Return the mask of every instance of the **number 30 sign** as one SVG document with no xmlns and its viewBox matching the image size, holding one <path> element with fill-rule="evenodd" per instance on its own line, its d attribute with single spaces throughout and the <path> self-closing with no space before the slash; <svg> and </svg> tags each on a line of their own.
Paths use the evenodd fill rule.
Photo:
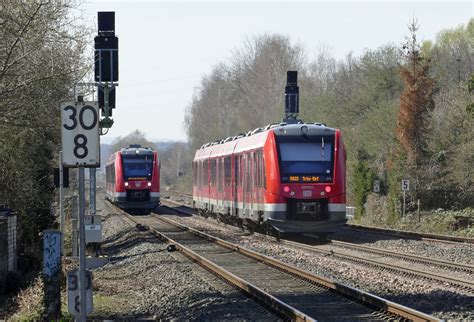
<svg viewBox="0 0 474 322">
<path fill-rule="evenodd" d="M 61 123 L 62 136 L 63 165 L 66 167 L 76 167 L 80 166 L 93 167 L 100 167 L 99 121 L 98 105 L 97 102 L 72 102 L 61 104 L 61 114 L 62 124 Z"/>
</svg>

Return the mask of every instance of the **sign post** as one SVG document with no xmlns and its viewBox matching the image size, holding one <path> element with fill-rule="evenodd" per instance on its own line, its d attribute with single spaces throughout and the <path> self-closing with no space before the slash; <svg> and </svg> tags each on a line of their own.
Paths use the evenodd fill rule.
<svg viewBox="0 0 474 322">
<path fill-rule="evenodd" d="M 63 165 L 66 167 L 100 167 L 100 156 L 99 131 L 98 127 L 99 121 L 98 106 L 97 102 L 86 102 L 80 101 L 78 102 L 69 102 L 61 104 L 62 131 Z"/>
<path fill-rule="evenodd" d="M 45 312 L 50 320 L 58 319 L 60 317 L 61 305 L 60 286 L 61 256 L 61 241 L 62 239 L 61 232 L 57 230 L 43 230 L 43 267 L 44 289 L 44 298 Z"/>
<path fill-rule="evenodd" d="M 409 180 L 407 180 L 403 179 L 401 185 L 403 193 L 403 200 L 402 217 L 406 216 L 405 215 L 406 205 L 406 191 L 409 191 Z"/>
<path fill-rule="evenodd" d="M 78 270 L 74 270 L 67 273 L 67 288 L 68 312 L 73 315 L 77 319 L 79 319 L 82 308 L 81 307 L 82 304 L 80 291 L 79 288 L 79 274 Z M 93 305 L 92 282 L 92 272 L 87 270 L 86 271 L 86 281 L 85 288 L 86 296 L 85 294 L 86 302 L 85 300 L 86 308 L 86 315 L 90 314 L 93 310 Z"/>
<path fill-rule="evenodd" d="M 63 247 L 64 243 L 63 244 L 64 228 L 64 218 L 63 193 L 64 179 L 64 174 L 62 160 L 62 151 L 59 151 L 59 198 L 60 218 L 60 230 L 62 234 L 61 243 L 61 250 L 62 254 L 64 251 Z"/>
<path fill-rule="evenodd" d="M 78 97 L 78 102 L 69 102 L 61 105 L 63 161 L 63 165 L 67 167 L 78 167 L 79 191 L 79 262 L 78 283 L 79 294 L 74 297 L 74 307 L 68 307 L 69 311 L 79 309 L 77 316 L 78 321 L 86 321 L 88 312 L 86 296 L 87 285 L 85 263 L 86 265 L 85 252 L 86 245 L 85 236 L 85 222 L 84 222 L 86 202 L 85 197 L 85 167 L 90 167 L 94 168 L 100 166 L 99 121 L 98 105 L 97 102 L 83 102 L 82 97 Z M 93 310 L 91 306 L 88 310 Z M 92 286 L 90 286 L 91 291 L 92 293 Z"/>
<path fill-rule="evenodd" d="M 374 180 L 373 186 L 373 190 L 375 193 L 379 193 L 380 191 L 380 180 Z"/>
</svg>

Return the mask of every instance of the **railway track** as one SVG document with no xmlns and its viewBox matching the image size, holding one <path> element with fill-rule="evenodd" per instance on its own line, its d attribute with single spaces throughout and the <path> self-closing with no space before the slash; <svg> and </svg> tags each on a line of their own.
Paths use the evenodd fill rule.
<svg viewBox="0 0 474 322">
<path fill-rule="evenodd" d="M 463 243 L 474 244 L 474 238 L 462 237 L 456 236 L 440 235 L 425 233 L 414 232 L 410 231 L 390 229 L 359 225 L 352 224 L 348 224 L 342 229 L 346 230 L 357 231 L 366 231 L 372 233 L 389 236 L 393 236 L 403 238 L 420 240 L 427 241 L 449 243 Z"/>
<path fill-rule="evenodd" d="M 122 212 L 130 220 L 137 224 L 145 226 L 158 237 L 174 247 L 192 260 L 235 286 L 266 306 L 276 311 L 284 318 L 299 321 L 310 321 L 314 319 L 331 320 L 352 320 L 356 319 L 377 320 L 396 320 L 403 319 L 419 321 L 436 320 L 436 318 L 423 313 L 326 279 L 228 242 L 214 237 L 159 216 L 135 217 Z"/>
<path fill-rule="evenodd" d="M 463 292 L 474 294 L 474 284 L 471 279 L 456 277 L 449 275 L 450 270 L 463 271 L 468 276 L 474 276 L 474 266 L 470 265 L 452 263 L 444 261 L 417 256 L 386 251 L 371 247 L 357 245 L 343 242 L 333 241 L 329 245 L 319 246 L 308 245 L 305 243 L 286 240 L 281 240 L 283 244 L 289 245 L 294 247 L 311 251 L 343 260 L 349 262 L 376 268 L 382 271 L 388 271 L 401 276 L 420 278 L 430 281 L 434 281 L 444 285 L 448 284 Z M 407 263 L 404 265 L 385 262 L 380 260 L 380 257 L 400 259 L 407 262 L 425 265 L 425 267 L 417 266 L 411 266 Z M 359 256 L 335 249 L 334 246 L 355 250 L 362 251 L 364 254 Z M 443 273 L 431 272 L 426 269 L 426 265 L 428 267 L 437 266 L 448 271 Z M 366 254 L 375 254 L 377 259 L 369 258 Z"/>
<path fill-rule="evenodd" d="M 402 230 L 399 230 L 360 225 L 352 224 L 348 224 L 342 229 L 353 231 L 366 231 L 371 233 L 410 239 L 438 242 L 449 243 L 463 243 L 474 244 L 474 238 L 456 236 L 440 235 Z M 182 198 L 190 205 L 189 201 L 192 201 L 192 194 L 179 192 L 169 191 L 168 195 L 178 196 Z"/>
<path fill-rule="evenodd" d="M 305 235 L 303 239 L 295 240 L 281 239 L 280 243 L 293 247 L 341 259 L 345 261 L 375 268 L 385 271 L 393 272 L 401 276 L 421 278 L 430 281 L 434 281 L 443 285 L 448 284 L 463 292 L 474 294 L 474 284 L 471 277 L 474 276 L 474 266 L 472 265 L 450 262 L 442 260 L 415 255 L 395 252 L 383 249 L 334 240 L 328 245 L 314 245 L 315 236 Z M 405 262 L 400 264 L 389 263 L 382 258 L 388 259 L 393 258 Z M 362 253 L 361 255 L 351 254 L 343 249 L 355 250 Z M 461 272 L 464 276 L 462 277 L 452 276 L 452 271 Z M 432 272 L 432 266 L 445 271 L 443 272 Z M 194 214 L 193 212 L 180 209 L 178 211 L 189 214 Z M 183 204 L 171 200 L 167 201 L 179 205 Z M 265 235 L 260 235 L 266 238 L 270 238 Z"/>
</svg>

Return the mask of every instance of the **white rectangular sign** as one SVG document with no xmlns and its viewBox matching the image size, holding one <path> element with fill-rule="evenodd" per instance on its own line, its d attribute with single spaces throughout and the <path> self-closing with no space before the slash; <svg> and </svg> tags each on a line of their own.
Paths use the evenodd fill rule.
<svg viewBox="0 0 474 322">
<path fill-rule="evenodd" d="M 380 180 L 374 180 L 373 186 L 373 190 L 375 193 L 379 193 L 380 191 Z"/>
<path fill-rule="evenodd" d="M 402 180 L 402 190 L 405 191 L 409 191 L 409 180 Z"/>
<path fill-rule="evenodd" d="M 68 305 L 68 312 L 77 318 L 80 316 L 81 306 L 81 300 L 79 284 L 79 270 L 76 269 L 67 273 L 67 287 L 68 293 L 67 292 Z M 86 271 L 86 279 L 85 283 L 86 289 L 86 315 L 89 315 L 93 310 L 93 297 L 92 276 L 92 272 L 87 270 Z"/>
<path fill-rule="evenodd" d="M 99 131 L 99 115 L 97 102 L 68 102 L 61 104 L 61 114 L 62 124 L 61 123 L 62 136 L 63 165 L 66 167 L 76 167 L 80 166 L 93 167 L 100 167 L 100 154 Z"/>
</svg>

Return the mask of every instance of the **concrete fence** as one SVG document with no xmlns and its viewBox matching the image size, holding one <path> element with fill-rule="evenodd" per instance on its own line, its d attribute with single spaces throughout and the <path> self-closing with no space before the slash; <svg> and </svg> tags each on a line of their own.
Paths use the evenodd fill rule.
<svg viewBox="0 0 474 322">
<path fill-rule="evenodd" d="M 0 208 L 0 293 L 4 292 L 5 285 L 7 273 L 11 271 L 15 272 L 17 269 L 17 216 L 11 212 L 11 210 L 3 208 Z"/>
</svg>

